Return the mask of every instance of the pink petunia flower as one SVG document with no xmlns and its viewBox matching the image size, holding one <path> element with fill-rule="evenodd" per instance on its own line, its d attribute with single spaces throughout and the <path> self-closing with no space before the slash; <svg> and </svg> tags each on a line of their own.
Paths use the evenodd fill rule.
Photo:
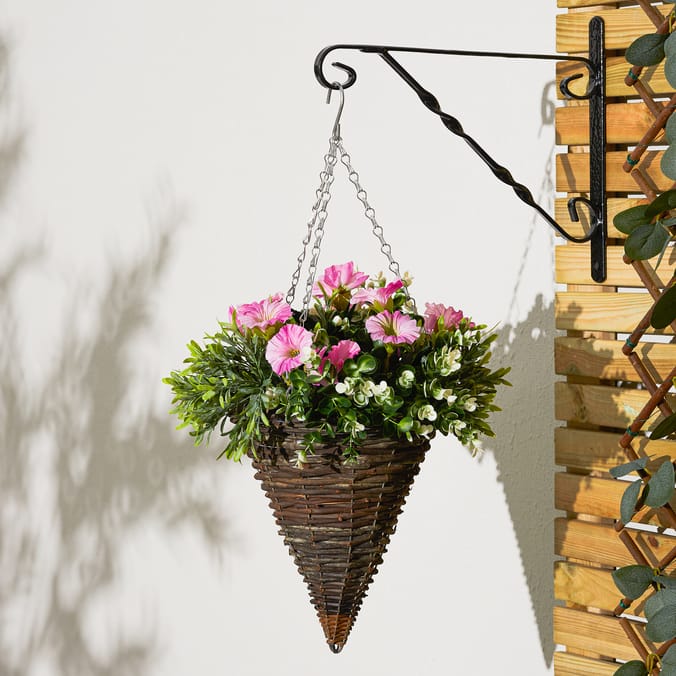
<svg viewBox="0 0 676 676">
<path fill-rule="evenodd" d="M 317 297 L 325 296 L 331 296 L 336 290 L 344 291 L 356 288 L 363 285 L 368 279 L 368 275 L 355 270 L 353 261 L 344 264 L 331 266 L 326 268 L 321 278 L 317 280 L 312 293 Z"/>
<path fill-rule="evenodd" d="M 291 308 L 289 304 L 282 300 L 282 294 L 276 294 L 260 301 L 241 305 L 236 308 L 236 320 L 238 325 L 252 329 L 257 328 L 263 331 L 269 327 L 284 322 L 291 317 Z"/>
<path fill-rule="evenodd" d="M 441 324 L 442 328 L 449 329 L 456 328 L 464 316 L 462 311 L 456 310 L 452 307 L 447 307 L 442 304 L 426 303 L 426 310 L 424 314 L 424 328 L 427 333 L 431 333 L 435 331 L 439 325 L 439 318 L 442 320 Z"/>
<path fill-rule="evenodd" d="M 376 315 L 368 318 L 365 323 L 365 327 L 373 340 L 377 340 L 387 343 L 401 344 L 402 343 L 413 343 L 420 336 L 421 330 L 413 319 L 403 314 L 399 310 L 392 313 L 388 311 L 384 311 Z"/>
<path fill-rule="evenodd" d="M 288 324 L 283 326 L 269 341 L 266 348 L 266 358 L 275 373 L 281 375 L 290 371 L 307 362 L 311 356 L 313 334 L 301 326 L 293 324 Z"/>
<path fill-rule="evenodd" d="M 335 367 L 336 371 L 340 371 L 342 368 L 346 360 L 354 357 L 360 353 L 361 351 L 359 344 L 351 340 L 341 340 L 329 350 L 327 357 L 329 362 Z"/>
<path fill-rule="evenodd" d="M 357 305 L 370 304 L 377 309 L 381 310 L 384 309 L 388 301 L 395 292 L 402 288 L 403 284 L 402 280 L 397 279 L 383 287 L 373 288 L 365 288 L 359 289 L 352 294 L 350 305 Z"/>
</svg>

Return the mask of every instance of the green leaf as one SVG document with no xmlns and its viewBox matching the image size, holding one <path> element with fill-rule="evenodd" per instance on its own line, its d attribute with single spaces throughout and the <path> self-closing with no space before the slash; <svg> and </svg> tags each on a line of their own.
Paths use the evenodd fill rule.
<svg viewBox="0 0 676 676">
<path fill-rule="evenodd" d="M 662 156 L 660 163 L 660 168 L 665 175 L 673 180 L 676 180 L 676 145 L 669 145 Z"/>
<path fill-rule="evenodd" d="M 377 360 L 372 355 L 368 354 L 363 354 L 358 358 L 357 363 L 358 371 L 361 373 L 372 373 L 377 367 Z"/>
<path fill-rule="evenodd" d="M 665 126 L 665 136 L 668 143 L 670 144 L 676 140 L 676 118 L 672 114 L 668 120 Z"/>
<path fill-rule="evenodd" d="M 673 464 L 670 460 L 666 460 L 661 465 L 648 482 L 645 498 L 645 502 L 648 506 L 656 508 L 661 506 L 668 502 L 674 491 L 674 483 L 675 477 Z"/>
<path fill-rule="evenodd" d="M 626 60 L 633 65 L 640 66 L 649 66 L 658 64 L 664 59 L 665 55 L 664 44 L 668 36 L 653 33 L 641 36 L 635 40 L 627 49 L 625 53 Z"/>
<path fill-rule="evenodd" d="M 670 233 L 658 224 L 648 224 L 646 225 L 638 226 L 628 237 L 625 243 L 625 253 L 633 260 L 646 260 L 652 258 L 661 252 L 665 244 L 670 238 Z"/>
<path fill-rule="evenodd" d="M 666 606 L 654 614 L 646 626 L 646 635 L 651 641 L 664 642 L 676 637 L 676 607 L 672 606 Z"/>
<path fill-rule="evenodd" d="M 651 219 L 666 211 L 676 208 L 676 190 L 669 190 L 663 192 L 648 205 L 647 204 L 646 215 Z"/>
<path fill-rule="evenodd" d="M 676 284 L 672 284 L 660 297 L 654 307 L 651 319 L 651 324 L 653 328 L 660 329 L 666 328 L 666 326 L 676 319 Z"/>
<path fill-rule="evenodd" d="M 664 70 L 665 76 L 667 80 L 672 87 L 676 87 L 676 65 L 676 54 L 674 51 L 676 48 L 676 43 L 671 40 L 674 34 L 673 33 L 664 45 L 666 51 L 666 47 L 671 41 L 671 50 L 668 54 L 665 50 L 666 61 L 665 59 Z"/>
<path fill-rule="evenodd" d="M 676 676 L 676 664 L 667 664 L 665 665 L 662 661 L 662 666 L 660 672 L 660 676 Z"/>
<path fill-rule="evenodd" d="M 676 590 L 672 589 L 661 589 L 654 594 L 645 602 L 645 614 L 647 619 L 650 620 L 658 611 L 667 606 L 676 606 Z"/>
<path fill-rule="evenodd" d="M 655 581 L 667 589 L 676 589 L 676 578 L 668 576 L 661 575 L 655 577 Z"/>
<path fill-rule="evenodd" d="M 612 221 L 617 229 L 625 234 L 630 234 L 636 227 L 650 223 L 653 217 L 646 215 L 646 211 L 650 208 L 650 204 L 642 204 L 625 210 L 617 214 Z"/>
<path fill-rule="evenodd" d="M 639 496 L 643 487 L 643 482 L 640 480 L 636 480 L 629 484 L 621 499 L 620 509 L 622 522 L 625 524 L 629 523 L 633 517 Z"/>
<path fill-rule="evenodd" d="M 638 660 L 633 660 L 624 664 L 615 672 L 614 676 L 647 676 L 648 673 L 644 663 Z"/>
<path fill-rule="evenodd" d="M 648 588 L 653 581 L 654 577 L 654 573 L 653 569 L 647 566 L 635 565 L 629 565 L 613 571 L 612 576 L 615 583 L 619 590 L 628 598 L 634 600 L 640 597 Z"/>
<path fill-rule="evenodd" d="M 664 419 L 652 430 L 650 438 L 655 439 L 663 438 L 676 432 L 676 413 L 672 413 L 671 415 Z"/>
<path fill-rule="evenodd" d="M 667 666 L 676 667 L 676 645 L 672 645 L 661 659 L 662 667 Z"/>
<path fill-rule="evenodd" d="M 645 468 L 649 459 L 648 457 L 644 457 L 612 468 L 610 470 L 610 475 L 616 478 L 624 476 L 636 470 Z"/>
<path fill-rule="evenodd" d="M 412 417 L 406 416 L 398 423 L 398 427 L 399 431 L 404 433 L 409 432 L 412 427 L 414 422 Z"/>
</svg>

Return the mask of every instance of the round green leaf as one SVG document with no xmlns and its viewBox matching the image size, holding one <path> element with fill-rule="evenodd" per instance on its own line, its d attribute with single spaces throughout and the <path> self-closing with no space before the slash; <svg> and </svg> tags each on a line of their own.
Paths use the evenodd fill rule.
<svg viewBox="0 0 676 676">
<path fill-rule="evenodd" d="M 645 614 L 647 619 L 650 620 L 658 611 L 667 606 L 676 606 L 676 590 L 672 589 L 662 589 L 650 597 L 645 604 Z M 676 661 L 676 654 L 675 657 L 675 663 Z"/>
<path fill-rule="evenodd" d="M 634 600 L 640 597 L 648 588 L 653 581 L 654 573 L 653 569 L 647 566 L 635 565 L 629 565 L 613 571 L 612 576 L 615 583 L 619 590 L 628 598 Z"/>
<path fill-rule="evenodd" d="M 625 253 L 633 260 L 646 260 L 658 255 L 662 250 L 667 241 L 670 239 L 670 234 L 666 229 L 657 224 L 649 224 L 637 227 L 628 237 L 625 243 Z"/>
<path fill-rule="evenodd" d="M 665 151 L 661 159 L 660 168 L 665 175 L 673 180 L 676 180 L 676 145 L 670 145 Z"/>
<path fill-rule="evenodd" d="M 675 476 L 673 463 L 669 460 L 665 460 L 661 465 L 648 482 L 645 498 L 645 503 L 651 507 L 660 507 L 670 500 L 675 488 L 674 484 Z"/>
<path fill-rule="evenodd" d="M 357 361 L 358 371 L 361 373 L 370 373 L 374 371 L 377 367 L 377 363 L 376 358 L 369 354 L 364 354 L 359 357 Z"/>
<path fill-rule="evenodd" d="M 661 661 L 663 669 L 667 665 L 674 667 L 676 667 L 676 645 L 672 645 L 667 651 L 663 657 Z"/>
<path fill-rule="evenodd" d="M 651 319 L 651 325 L 657 329 L 662 329 L 676 319 L 676 284 L 672 284 L 662 295 L 657 302 L 654 307 Z"/>
<path fill-rule="evenodd" d="M 626 60 L 633 65 L 640 66 L 649 66 L 659 64 L 665 56 L 665 50 L 664 45 L 668 36 L 654 33 L 641 36 L 635 40 L 627 49 L 625 55 Z"/>
<path fill-rule="evenodd" d="M 653 615 L 653 616 L 646 626 L 646 635 L 651 641 L 660 642 L 668 641 L 676 636 L 676 607 L 672 606 L 666 606 Z"/>
<path fill-rule="evenodd" d="M 615 672 L 614 676 L 647 676 L 648 673 L 644 663 L 638 660 L 633 660 L 624 664 Z"/>
<path fill-rule="evenodd" d="M 667 62 L 676 52 L 676 40 L 673 39 L 673 33 L 668 36 L 668 37 L 663 46 L 665 55 Z"/>
<path fill-rule="evenodd" d="M 676 47 L 676 43 L 673 43 L 672 47 L 672 52 L 667 55 L 664 66 L 665 77 L 671 86 L 676 88 L 676 52 L 673 51 Z M 672 32 L 672 37 L 674 35 Z"/>
<path fill-rule="evenodd" d="M 629 484 L 621 499 L 620 509 L 622 522 L 625 524 L 629 523 L 633 517 L 639 496 L 643 487 L 643 484 L 641 480 L 637 480 Z"/>
<path fill-rule="evenodd" d="M 672 114 L 669 118 L 666 124 L 665 129 L 665 136 L 668 143 L 673 143 L 676 139 L 676 117 Z"/>
<path fill-rule="evenodd" d="M 676 676 L 676 664 L 667 664 L 665 665 L 662 661 L 662 666 L 660 672 L 660 676 Z"/>
<path fill-rule="evenodd" d="M 645 215 L 650 206 L 649 204 L 642 204 L 625 210 L 616 214 L 613 220 L 615 227 L 620 231 L 626 234 L 630 234 L 636 227 L 650 223 L 653 217 Z"/>
<path fill-rule="evenodd" d="M 651 219 L 663 212 L 676 208 L 676 190 L 669 190 L 662 193 L 651 202 L 646 210 L 646 215 Z"/>
</svg>

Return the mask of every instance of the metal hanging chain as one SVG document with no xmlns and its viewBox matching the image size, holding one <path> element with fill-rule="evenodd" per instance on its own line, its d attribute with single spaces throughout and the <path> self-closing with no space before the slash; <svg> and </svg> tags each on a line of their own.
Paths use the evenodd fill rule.
<svg viewBox="0 0 676 676">
<path fill-rule="evenodd" d="M 343 146 L 340 131 L 340 120 L 344 104 L 344 88 L 338 83 L 334 83 L 340 92 L 341 100 L 329 143 L 329 149 L 325 157 L 325 169 L 320 173 L 321 183 L 316 193 L 317 199 L 312 209 L 313 214 L 307 225 L 307 233 L 302 243 L 303 249 L 297 259 L 297 267 L 292 277 L 292 282 L 285 299 L 290 305 L 294 298 L 302 267 L 305 260 L 308 246 L 314 231 L 314 239 L 300 321 L 304 323 L 307 317 L 314 287 L 317 265 L 321 249 L 327 212 L 327 205 L 331 198 L 330 189 L 334 179 L 333 174 L 339 152 L 341 162 L 347 170 L 349 179 L 355 187 L 357 197 L 364 207 L 364 214 L 371 224 L 373 233 L 380 243 L 380 250 L 387 258 L 390 271 L 399 279 L 403 281 L 398 262 L 393 258 L 391 246 L 384 238 L 383 228 L 379 225 L 375 217 L 375 211 L 368 202 L 366 190 L 360 185 L 358 172 L 351 165 L 351 158 Z M 414 312 L 417 312 L 415 301 L 411 296 L 405 284 L 403 290 Z M 328 104 L 333 90 L 329 89 L 327 97 Z"/>
</svg>

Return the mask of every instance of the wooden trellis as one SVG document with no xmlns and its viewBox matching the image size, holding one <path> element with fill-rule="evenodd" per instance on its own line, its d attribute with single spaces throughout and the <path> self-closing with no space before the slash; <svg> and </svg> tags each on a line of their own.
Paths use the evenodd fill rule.
<svg viewBox="0 0 676 676">
<path fill-rule="evenodd" d="M 562 648 L 555 655 L 555 672 L 558 676 L 613 675 L 620 661 L 645 658 L 648 653 L 662 653 L 666 648 L 646 640 L 642 620 L 645 597 L 629 605 L 614 585 L 610 574 L 616 567 L 639 563 L 673 570 L 676 557 L 676 537 L 663 529 L 676 526 L 676 515 L 670 506 L 656 510 L 643 508 L 625 528 L 619 520 L 620 499 L 627 483 L 610 478 L 609 469 L 634 457 L 651 456 L 653 466 L 666 458 L 676 459 L 676 441 L 652 440 L 644 434 L 659 418 L 658 410 L 667 415 L 674 407 L 676 396 L 668 393 L 676 369 L 676 346 L 672 339 L 676 326 L 659 333 L 649 327 L 650 311 L 676 264 L 673 248 L 656 271 L 655 261 L 633 262 L 624 259 L 621 235 L 611 224 L 615 213 L 673 187 L 673 182 L 661 173 L 659 165 L 664 125 L 671 112 L 673 89 L 664 78 L 663 66 L 630 71 L 623 52 L 641 34 L 668 30 L 665 20 L 674 4 L 651 5 L 644 0 L 629 4 L 603 0 L 558 0 L 558 7 L 567 9 L 557 17 L 557 52 L 581 54 L 586 49 L 588 21 L 596 14 L 605 18 L 608 57 L 607 178 L 609 221 L 608 280 L 602 285 L 594 284 L 588 274 L 588 246 L 564 245 L 557 247 L 556 280 L 567 287 L 556 298 L 556 326 L 567 334 L 556 339 L 555 358 L 556 372 L 566 378 L 555 385 L 556 418 L 565 423 L 555 431 L 556 463 L 563 468 L 556 476 L 555 505 L 566 513 L 555 522 L 555 578 L 554 641 Z M 569 150 L 557 157 L 556 190 L 572 196 L 588 191 L 588 126 L 585 107 L 577 103 L 557 109 L 557 142 Z M 569 221 L 564 198 L 556 201 L 556 220 L 581 235 L 582 227 Z M 558 68 L 558 78 L 576 72 L 576 67 L 565 63 Z M 583 91 L 585 77 L 574 84 Z"/>
</svg>

